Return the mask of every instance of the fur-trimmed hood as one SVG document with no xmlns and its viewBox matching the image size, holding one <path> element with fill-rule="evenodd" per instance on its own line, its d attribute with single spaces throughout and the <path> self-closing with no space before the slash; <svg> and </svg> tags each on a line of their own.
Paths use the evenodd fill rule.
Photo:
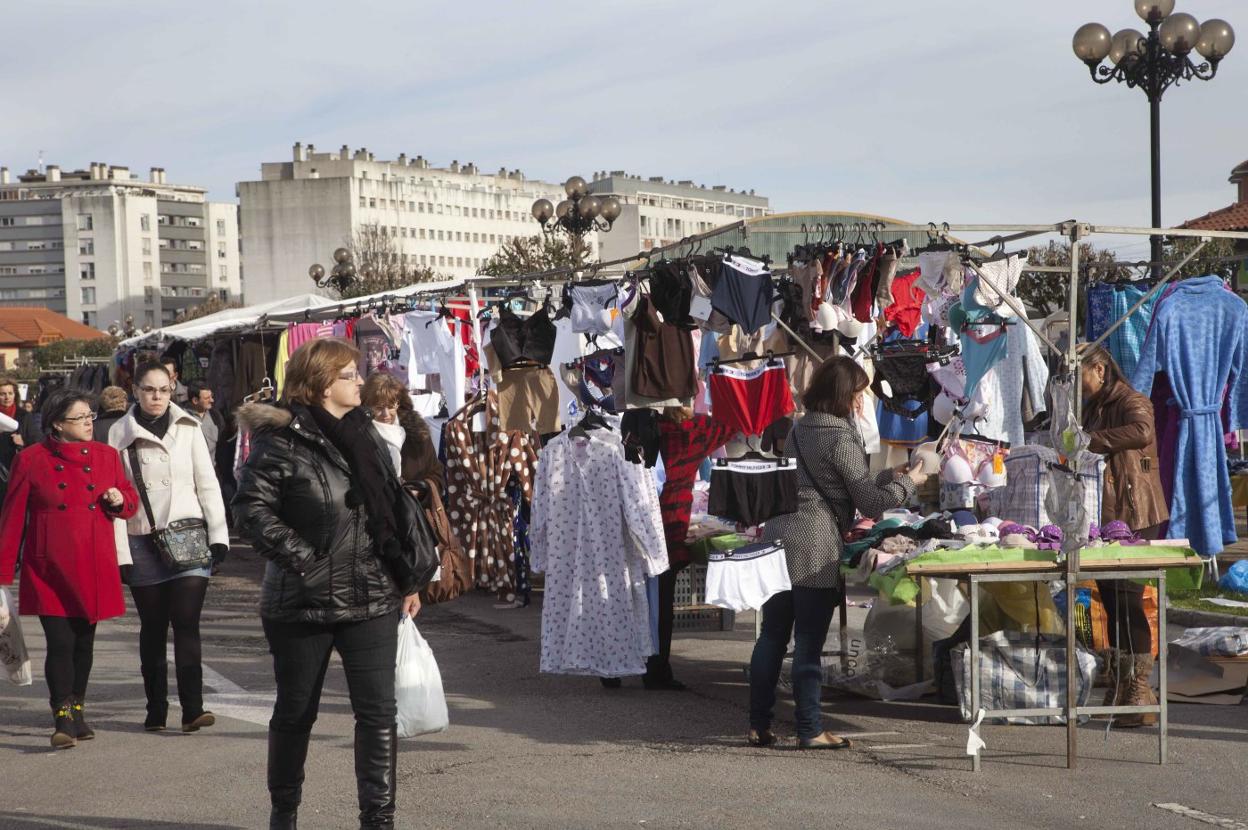
<svg viewBox="0 0 1248 830">
<path fill-rule="evenodd" d="M 240 428 L 252 431 L 267 429 L 275 430 L 284 428 L 290 425 L 294 418 L 294 413 L 288 408 L 260 402 L 245 403 L 236 410 L 236 418 Z"/>
</svg>

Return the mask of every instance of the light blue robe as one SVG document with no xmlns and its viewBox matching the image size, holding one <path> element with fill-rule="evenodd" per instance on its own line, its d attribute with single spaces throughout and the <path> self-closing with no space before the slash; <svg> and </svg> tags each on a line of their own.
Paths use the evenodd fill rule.
<svg viewBox="0 0 1248 830">
<path fill-rule="evenodd" d="M 1237 539 L 1220 413 L 1226 389 L 1231 429 L 1243 429 L 1248 411 L 1248 383 L 1242 370 L 1248 353 L 1248 304 L 1225 287 L 1220 277 L 1208 276 L 1181 281 L 1157 309 L 1133 377 L 1133 386 L 1146 396 L 1151 394 L 1155 372 L 1166 372 L 1180 416 L 1174 460 L 1174 481 L 1168 537 L 1189 539 L 1194 550 L 1205 556 L 1214 556 Z"/>
</svg>

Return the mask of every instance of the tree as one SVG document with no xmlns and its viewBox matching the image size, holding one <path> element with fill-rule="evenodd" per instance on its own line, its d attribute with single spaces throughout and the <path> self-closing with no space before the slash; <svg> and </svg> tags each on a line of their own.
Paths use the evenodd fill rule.
<svg viewBox="0 0 1248 830">
<path fill-rule="evenodd" d="M 1233 279 L 1241 261 L 1248 259 L 1248 252 L 1237 251 L 1236 240 L 1215 238 L 1205 245 L 1195 257 L 1181 269 L 1175 280 L 1210 275 L 1217 275 L 1228 281 Z M 1177 264 L 1181 260 L 1199 244 L 1199 240 L 1191 237 L 1174 237 L 1169 239 L 1164 247 L 1164 259 L 1168 262 Z"/>
<path fill-rule="evenodd" d="M 344 246 L 349 252 L 356 272 L 354 281 L 344 289 L 336 292 L 340 298 L 345 299 L 396 290 L 416 283 L 437 281 L 445 278 L 426 266 L 410 267 L 402 261 L 397 249 L 397 242 L 387 226 L 376 224 L 361 225 Z"/>
<path fill-rule="evenodd" d="M 222 300 L 219 295 L 213 294 L 204 302 L 196 306 L 186 308 L 177 314 L 176 322 L 184 322 L 200 318 L 223 310 L 243 307 L 243 303 L 239 300 Z"/>
<path fill-rule="evenodd" d="M 481 275 L 501 277 L 537 273 L 566 267 L 571 268 L 579 265 L 572 247 L 564 238 L 547 235 L 538 235 L 529 237 L 517 237 L 503 243 L 499 250 L 478 270 Z"/>
<path fill-rule="evenodd" d="M 1043 317 L 1068 306 L 1070 274 L 1066 272 L 1027 272 L 1022 275 L 1016 292 L 1028 308 Z M 1078 318 L 1082 320 L 1085 307 L 1085 290 L 1088 282 L 1118 279 L 1126 276 L 1130 273 L 1126 267 L 1116 264 L 1114 251 L 1099 250 L 1087 243 L 1080 243 L 1080 268 Z M 1032 247 L 1028 252 L 1029 264 L 1034 265 L 1069 268 L 1071 257 L 1071 247 L 1069 243 L 1050 241 L 1046 247 Z"/>
</svg>

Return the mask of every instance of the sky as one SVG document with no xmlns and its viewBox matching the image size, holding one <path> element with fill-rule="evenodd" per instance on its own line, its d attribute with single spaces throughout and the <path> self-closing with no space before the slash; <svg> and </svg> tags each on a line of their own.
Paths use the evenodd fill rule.
<svg viewBox="0 0 1248 830">
<path fill-rule="evenodd" d="M 923 223 L 1049 223 L 1071 218 L 1106 224 L 1148 225 L 1148 104 L 1143 94 L 1119 84 L 1097 86 L 1070 49 L 1071 36 L 1086 21 L 1143 29 L 1130 0 L 942 0 L 840 0 L 627 0 L 521 2 L 397 0 L 219 0 L 171 3 L 154 0 L 41 0 L 0 5 L 0 27 L 7 35 L 0 66 L 0 163 L 21 172 L 43 160 L 73 169 L 98 161 L 124 165 L 145 178 L 149 166 L 165 167 L 169 181 L 206 186 L 214 200 L 234 200 L 234 182 L 258 178 L 260 162 L 288 160 L 295 140 L 325 149 L 364 146 L 381 158 L 421 154 L 437 165 L 473 161 L 486 171 L 505 166 L 548 181 L 609 169 L 758 191 L 779 211 L 862 211 Z M 1163 220 L 1173 225 L 1235 201 L 1228 171 L 1248 157 L 1248 7 L 1240 0 L 1179 0 L 1178 11 L 1229 20 L 1242 36 L 1215 79 L 1170 89 L 1162 103 Z"/>
</svg>

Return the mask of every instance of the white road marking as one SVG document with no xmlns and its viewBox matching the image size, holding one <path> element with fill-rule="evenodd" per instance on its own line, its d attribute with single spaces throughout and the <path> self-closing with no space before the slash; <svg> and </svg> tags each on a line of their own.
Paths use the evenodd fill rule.
<svg viewBox="0 0 1248 830">
<path fill-rule="evenodd" d="M 877 737 L 881 736 L 898 735 L 902 733 L 896 731 L 884 731 L 880 732 L 851 732 L 837 733 L 840 737 L 856 738 Z"/>
<path fill-rule="evenodd" d="M 934 744 L 881 744 L 879 745 L 872 745 L 864 748 L 872 751 L 929 748 L 934 746 Z"/>
<path fill-rule="evenodd" d="M 275 693 L 252 693 L 223 675 L 206 664 L 202 664 L 203 681 L 205 686 L 215 692 L 204 695 L 205 708 L 217 715 L 267 727 L 271 717 L 275 698 Z M 171 644 L 167 655 L 170 662 L 175 660 Z"/>
<path fill-rule="evenodd" d="M 1152 806 L 1193 820 L 1229 830 L 1248 830 L 1248 824 L 1232 819 L 1217 816 L 1176 803 L 1154 803 Z"/>
<path fill-rule="evenodd" d="M 49 827 L 66 828 L 69 830 L 93 830 L 99 825 L 91 824 L 73 823 L 56 819 L 46 818 L 20 813 L 22 822 L 25 823 L 45 825 Z"/>
</svg>

